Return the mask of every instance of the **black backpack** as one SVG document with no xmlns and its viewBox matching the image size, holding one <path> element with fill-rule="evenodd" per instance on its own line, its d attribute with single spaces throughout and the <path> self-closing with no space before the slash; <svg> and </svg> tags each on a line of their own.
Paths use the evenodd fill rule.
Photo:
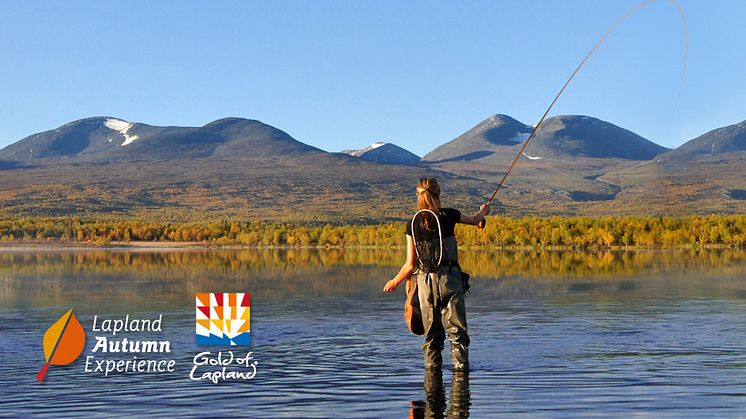
<svg viewBox="0 0 746 419">
<path fill-rule="evenodd" d="M 443 253 L 442 231 L 439 216 L 434 212 L 427 209 L 423 209 L 418 211 L 413 217 L 411 223 L 412 236 L 415 246 L 418 266 L 417 267 L 421 272 L 426 273 L 436 272 L 441 264 Z"/>
<path fill-rule="evenodd" d="M 443 255 L 443 248 L 442 231 L 439 217 L 431 210 L 424 209 L 418 211 L 413 217 L 411 223 L 412 236 L 415 246 L 417 261 L 417 269 L 421 272 L 426 273 L 437 272 L 441 264 Z M 458 267 L 463 284 L 463 291 L 468 292 L 470 288 L 469 281 L 470 275 L 462 270 Z"/>
</svg>

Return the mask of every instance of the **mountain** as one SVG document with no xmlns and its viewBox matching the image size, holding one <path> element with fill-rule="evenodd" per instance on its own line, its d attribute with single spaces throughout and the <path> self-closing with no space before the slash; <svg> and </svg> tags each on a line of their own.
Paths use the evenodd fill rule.
<svg viewBox="0 0 746 419">
<path fill-rule="evenodd" d="M 574 157 L 603 158 L 611 158 L 631 160 L 648 160 L 668 150 L 632 132 L 596 118 L 576 115 L 565 115 L 550 118 L 544 121 L 526 151 L 526 157 L 530 159 Z M 435 149 L 423 157 L 423 160 L 433 162 L 488 160 L 502 161 L 512 159 L 532 132 L 533 128 L 505 115 L 498 114 L 490 117 L 453 140 Z"/>
<path fill-rule="evenodd" d="M 687 142 L 674 150 L 660 156 L 660 160 L 668 162 L 699 160 L 720 160 L 730 157 L 746 157 L 746 120 L 742 122 L 710 131 Z"/>
<path fill-rule="evenodd" d="M 529 145 L 532 152 L 556 157 L 567 156 L 598 158 L 615 158 L 629 160 L 649 160 L 660 154 L 669 150 L 630 131 L 599 119 L 587 116 L 565 115 L 549 118 L 544 122 L 537 133 L 536 142 Z"/>
<path fill-rule="evenodd" d="M 87 118 L 31 136 L 0 150 L 0 218 L 37 216 L 121 217 L 147 220 L 184 221 L 227 219 L 324 223 L 366 223 L 407 219 L 416 205 L 412 196 L 419 177 L 437 177 L 442 184 L 444 205 L 474 212 L 492 193 L 532 128 L 504 115 L 495 115 L 452 141 L 436 149 L 416 165 L 390 163 L 403 152 L 393 144 L 374 145 L 350 154 L 328 153 L 298 141 L 281 130 L 258 121 L 238 118 L 224 118 L 201 127 L 160 127 L 108 117 Z M 712 213 L 746 213 L 746 158 L 743 123 L 709 132 L 670 152 L 639 136 L 607 122 L 584 116 L 561 116 L 548 119 L 497 195 L 494 213 L 512 215 L 678 215 Z M 371 159 L 383 153 L 385 165 Z"/>
<path fill-rule="evenodd" d="M 93 162 L 186 158 L 251 156 L 255 157 L 280 155 L 291 156 L 323 152 L 318 149 L 295 140 L 283 131 L 255 120 L 236 118 L 225 118 L 210 123 L 202 127 L 162 127 L 130 122 L 111 117 L 94 117 L 71 122 L 55 129 L 32 135 L 0 150 L 0 160 L 23 162 L 46 160 L 82 161 Z"/>
<path fill-rule="evenodd" d="M 578 115 L 565 115 L 548 118 L 544 122 L 496 197 L 500 202 L 524 213 L 555 214 L 665 214 L 672 206 L 658 199 L 667 187 L 652 177 L 639 177 L 637 172 L 645 172 L 647 163 L 668 150 L 630 131 L 593 117 Z M 435 149 L 423 158 L 423 162 L 433 168 L 479 180 L 493 188 L 501 181 L 506 171 L 534 128 L 508 116 L 498 114 L 487 119 L 453 140 Z M 695 200 L 683 204 L 676 210 L 682 213 L 724 208 L 720 198 L 705 202 Z"/>
<path fill-rule="evenodd" d="M 483 199 L 473 180 L 428 168 L 403 165 L 381 165 L 361 158 L 339 153 L 328 153 L 296 140 L 281 130 L 254 120 L 235 118 L 220 119 L 201 127 L 161 127 L 129 122 L 114 117 L 95 117 L 72 122 L 56 129 L 29 136 L 0 151 L 0 217 L 46 216 L 127 217 L 176 221 L 187 221 L 222 218 L 262 221 L 290 221 L 324 223 L 353 223 L 400 220 L 408 217 L 416 203 L 411 195 L 420 176 L 438 177 L 447 190 L 458 191 L 459 201 L 452 204 L 475 209 Z"/>
<path fill-rule="evenodd" d="M 746 121 L 740 123 L 712 130 L 689 141 L 673 150 L 658 156 L 653 160 L 626 167 L 613 168 L 604 176 L 605 180 L 616 183 L 625 191 L 624 196 L 628 209 L 635 211 L 648 211 L 652 208 L 666 208 L 666 214 L 707 213 L 746 213 L 746 125 Z"/>
<path fill-rule="evenodd" d="M 531 132 L 532 128 L 506 115 L 496 114 L 486 119 L 455 139 L 436 148 L 424 156 L 422 160 L 433 162 L 456 161 L 469 161 L 489 156 L 506 147 L 511 147 L 521 143 L 527 139 Z"/>
<path fill-rule="evenodd" d="M 343 150 L 342 153 L 351 155 L 366 160 L 378 163 L 387 164 L 403 164 L 408 165 L 420 163 L 420 157 L 394 144 L 382 142 L 376 142 L 365 148 L 357 150 Z"/>
</svg>

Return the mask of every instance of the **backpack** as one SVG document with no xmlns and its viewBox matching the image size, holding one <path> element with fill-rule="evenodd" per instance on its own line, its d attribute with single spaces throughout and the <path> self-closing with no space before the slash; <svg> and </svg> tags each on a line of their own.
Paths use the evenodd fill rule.
<svg viewBox="0 0 746 419">
<path fill-rule="evenodd" d="M 414 241 L 417 260 L 417 267 L 421 272 L 426 273 L 437 272 L 441 264 L 444 251 L 440 219 L 432 210 L 424 209 L 419 211 L 412 217 L 411 226 L 412 236 Z M 469 292 L 470 287 L 469 283 L 470 275 L 462 271 L 459 264 L 458 268 L 463 284 L 463 292 Z M 427 219 L 428 223 L 423 222 Z M 416 282 L 414 286 L 416 289 Z"/>
<path fill-rule="evenodd" d="M 443 250 L 440 221 L 436 214 L 430 210 L 420 210 L 413 217 L 411 223 L 412 236 L 414 241 L 417 259 L 417 270 L 424 273 L 436 272 L 441 262 Z M 406 282 L 406 297 L 404 313 L 404 317 L 410 332 L 416 335 L 423 335 L 424 331 L 418 294 L 417 280 L 410 276 Z"/>
<path fill-rule="evenodd" d="M 411 223 L 412 236 L 415 246 L 418 268 L 419 272 L 426 273 L 436 272 L 441 264 L 443 253 L 442 231 L 439 218 L 435 212 L 427 209 L 417 211 L 413 217 Z"/>
</svg>

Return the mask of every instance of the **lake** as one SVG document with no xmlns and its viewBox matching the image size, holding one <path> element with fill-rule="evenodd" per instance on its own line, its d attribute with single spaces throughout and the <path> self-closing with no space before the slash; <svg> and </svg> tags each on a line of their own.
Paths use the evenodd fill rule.
<svg viewBox="0 0 746 419">
<path fill-rule="evenodd" d="M 464 269 L 473 275 L 467 301 L 472 369 L 471 374 L 424 373 L 420 347 L 423 338 L 409 334 L 403 319 L 403 286 L 393 294 L 383 294 L 381 288 L 397 271 L 404 253 L 384 250 L 34 249 L 0 249 L 0 371 L 3 381 L 1 416 L 122 416 L 379 417 L 608 416 L 643 414 L 659 416 L 742 416 L 746 414 L 746 252 L 737 250 L 601 252 L 497 252 L 462 250 Z M 249 380 L 214 383 L 189 379 L 195 355 L 209 349 L 195 344 L 195 294 L 203 292 L 247 292 L 251 294 L 251 353 L 257 363 L 256 376 Z M 128 332 L 125 337 L 168 340 L 171 353 L 142 355 L 176 360 L 173 373 L 84 373 L 86 359 L 95 344 L 92 319 L 118 319 L 127 316 L 143 319 L 163 318 L 161 332 Z M 84 354 L 68 366 L 51 366 L 42 384 L 34 377 L 45 361 L 42 343 L 45 331 L 72 306 L 87 335 Z M 102 357 L 127 359 L 123 354 L 95 354 Z"/>
</svg>

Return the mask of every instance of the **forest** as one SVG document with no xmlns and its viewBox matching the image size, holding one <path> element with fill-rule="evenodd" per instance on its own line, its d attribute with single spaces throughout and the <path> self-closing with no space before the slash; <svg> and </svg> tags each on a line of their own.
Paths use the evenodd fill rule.
<svg viewBox="0 0 746 419">
<path fill-rule="evenodd" d="M 71 217 L 52 218 L 21 218 L 0 220 L 0 241 L 8 242 L 27 241 L 53 241 L 99 245 L 125 244 L 132 242 L 185 242 L 219 246 L 276 247 L 397 247 L 405 244 L 405 222 L 362 225 L 321 225 L 286 223 L 264 223 L 251 221 L 223 220 L 208 222 L 173 223 L 131 220 L 108 220 Z M 600 249 L 617 248 L 721 247 L 740 248 L 746 246 L 746 215 L 707 215 L 677 218 L 671 217 L 490 217 L 484 230 L 465 225 L 457 225 L 456 236 L 461 246 L 503 249 L 538 248 Z"/>
</svg>

